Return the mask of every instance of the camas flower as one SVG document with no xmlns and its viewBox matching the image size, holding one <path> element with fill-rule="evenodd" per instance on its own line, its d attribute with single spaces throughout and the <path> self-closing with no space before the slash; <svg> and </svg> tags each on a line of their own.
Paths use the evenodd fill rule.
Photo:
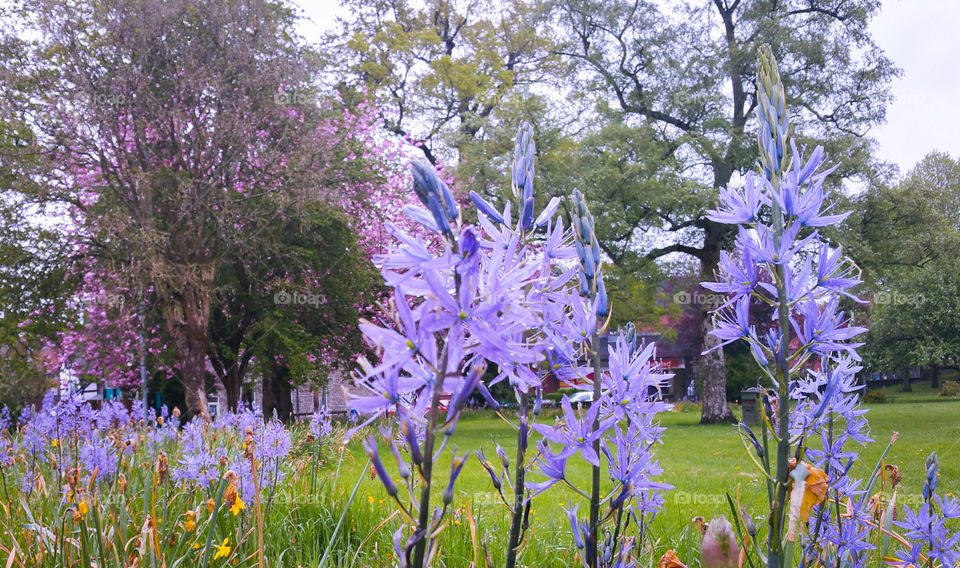
<svg viewBox="0 0 960 568">
<path fill-rule="evenodd" d="M 725 251 L 721 251 L 719 266 L 723 280 L 718 282 L 700 282 L 702 286 L 714 292 L 725 294 L 730 296 L 720 308 L 725 308 L 743 296 L 751 294 L 757 287 L 759 282 L 759 273 L 749 248 L 742 247 L 743 253 L 739 259 Z"/>
<path fill-rule="evenodd" d="M 859 361 L 859 357 L 855 348 L 863 344 L 846 343 L 847 341 L 865 332 L 866 328 L 847 325 L 847 321 L 843 319 L 843 312 L 838 312 L 838 300 L 834 297 L 821 307 L 816 301 L 811 298 L 798 304 L 798 311 L 803 320 L 801 325 L 793 320 L 795 330 L 802 343 L 809 344 L 811 352 L 823 355 L 829 355 L 833 353 L 842 352 Z"/>
<path fill-rule="evenodd" d="M 563 414 L 563 423 L 554 427 L 549 427 L 537 424 L 532 427 L 550 441 L 563 445 L 558 457 L 566 458 L 579 452 L 585 461 L 599 467 L 600 463 L 599 457 L 593 447 L 593 443 L 601 438 L 605 430 L 613 424 L 614 418 L 607 418 L 599 421 L 598 429 L 593 429 L 594 421 L 598 419 L 602 404 L 593 403 L 584 415 L 578 416 L 573 410 L 568 397 L 564 396 L 561 402 Z"/>
<path fill-rule="evenodd" d="M 749 310 L 750 296 L 744 296 L 736 301 L 732 314 L 729 310 L 718 311 L 714 319 L 714 328 L 708 332 L 722 341 L 707 351 L 708 352 L 718 349 L 737 340 L 749 337 L 752 330 L 749 320 Z"/>
<path fill-rule="evenodd" d="M 545 443 L 541 441 L 537 443 L 539 451 L 536 464 L 540 465 L 536 472 L 548 478 L 541 482 L 528 482 L 527 487 L 531 493 L 531 498 L 545 491 L 558 482 L 565 479 L 567 458 L 561 454 L 553 454 Z M 509 463 L 505 466 L 509 468 Z"/>
<path fill-rule="evenodd" d="M 707 218 L 719 223 L 730 224 L 751 224 L 755 222 L 761 207 L 770 202 L 759 185 L 755 183 L 753 172 L 748 172 L 742 189 L 732 188 L 721 188 L 719 192 L 719 201 L 720 205 L 717 210 L 707 211 Z M 765 179 L 760 183 L 768 183 Z"/>
</svg>

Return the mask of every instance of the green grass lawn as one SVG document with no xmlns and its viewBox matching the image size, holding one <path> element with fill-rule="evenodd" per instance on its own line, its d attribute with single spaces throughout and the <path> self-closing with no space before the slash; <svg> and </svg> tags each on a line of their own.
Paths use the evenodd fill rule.
<svg viewBox="0 0 960 568">
<path fill-rule="evenodd" d="M 709 518 L 718 513 L 730 514 L 724 494 L 739 492 L 744 506 L 757 518 L 763 516 L 766 500 L 761 480 L 740 445 L 733 425 L 700 426 L 698 408 L 688 406 L 685 410 L 663 414 L 661 422 L 667 428 L 656 454 L 665 472 L 661 480 L 676 486 L 668 495 L 665 508 L 650 528 L 651 559 L 667 548 L 675 548 L 683 559 L 691 559 L 695 546 L 690 520 L 697 515 Z M 875 443 L 861 450 L 861 457 L 851 475 L 866 478 L 895 430 L 901 435 L 887 457 L 887 462 L 898 465 L 903 476 L 901 502 L 917 504 L 924 477 L 924 459 L 933 450 L 940 455 L 941 475 L 938 490 L 942 493 L 960 493 L 960 399 L 943 399 L 926 384 L 915 384 L 913 393 L 901 393 L 898 386 L 887 387 L 888 403 L 870 405 L 869 419 Z M 484 471 L 472 457 L 458 483 L 458 513 L 443 542 L 448 566 L 465 566 L 472 560 L 473 544 L 466 513 L 468 509 L 479 522 L 477 541 L 487 540 L 495 563 L 501 562 L 507 512 L 499 502 Z M 524 564 L 540 566 L 569 566 L 571 559 L 569 530 L 561 506 L 578 501 L 573 491 L 557 487 L 534 500 L 531 518 L 533 543 Z M 488 458 L 494 456 L 491 436 L 496 438 L 512 458 L 515 449 L 512 430 L 491 412 L 474 413 L 460 421 L 453 442 L 462 450 L 485 447 Z M 352 529 L 357 538 L 363 538 L 383 516 L 393 512 L 389 500 L 377 482 L 366 478 L 362 483 L 354 514 Z M 361 449 L 352 443 L 351 454 L 343 464 L 337 493 L 348 493 L 366 459 Z M 370 539 L 381 550 L 389 546 L 389 534 L 397 527 L 394 521 Z M 438 485 L 445 486 L 448 473 L 450 445 L 435 472 Z M 588 468 L 573 459 L 572 477 L 586 489 Z M 396 471 L 387 451 L 385 461 L 389 470 Z M 366 559 L 373 566 L 378 566 L 376 559 Z"/>
</svg>

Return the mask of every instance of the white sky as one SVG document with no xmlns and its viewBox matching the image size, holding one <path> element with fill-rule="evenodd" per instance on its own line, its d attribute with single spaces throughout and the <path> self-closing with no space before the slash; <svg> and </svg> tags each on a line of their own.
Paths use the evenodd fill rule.
<svg viewBox="0 0 960 568">
<path fill-rule="evenodd" d="M 875 41 L 904 73 L 893 83 L 892 92 L 896 100 L 888 108 L 887 123 L 877 128 L 873 134 L 879 143 L 878 152 L 881 158 L 898 164 L 903 174 L 930 151 L 936 149 L 950 153 L 953 158 L 960 158 L 960 110 L 950 110 L 960 104 L 960 31 L 960 2 L 953 0 L 884 0 L 882 10 L 871 26 Z"/>
<path fill-rule="evenodd" d="M 884 0 L 881 12 L 872 22 L 871 31 L 876 42 L 903 72 L 902 77 L 893 82 L 892 91 L 895 99 L 887 110 L 887 122 L 872 131 L 878 143 L 878 156 L 899 166 L 902 174 L 912 167 L 925 155 L 935 149 L 950 153 L 955 158 L 960 157 L 960 36 L 960 0 Z M 332 26 L 336 15 L 342 11 L 336 0 L 298 0 L 310 22 L 300 29 L 308 41 L 318 41 L 322 31 Z"/>
</svg>

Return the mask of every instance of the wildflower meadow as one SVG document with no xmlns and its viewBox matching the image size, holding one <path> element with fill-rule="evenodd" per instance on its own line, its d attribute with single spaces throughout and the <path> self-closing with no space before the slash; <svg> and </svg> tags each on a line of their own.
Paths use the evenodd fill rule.
<svg viewBox="0 0 960 568">
<path fill-rule="evenodd" d="M 960 404 L 946 374 L 957 368 L 948 328 L 956 322 L 924 299 L 932 281 L 948 300 L 950 268 L 932 274 L 881 272 L 868 263 L 900 254 L 863 244 L 882 208 L 844 193 L 842 181 L 866 150 L 844 126 L 821 140 L 811 133 L 828 79 L 796 65 L 818 45 L 793 29 L 737 47 L 732 96 L 742 107 L 724 129 L 738 137 L 724 149 L 711 121 L 697 122 L 720 98 L 647 96 L 644 74 L 668 74 L 665 61 L 648 69 L 629 55 L 692 36 L 702 14 L 692 7 L 676 33 L 640 38 L 620 21 L 664 31 L 677 24 L 646 3 L 510 8 L 541 11 L 476 27 L 446 2 L 429 2 L 424 22 L 403 24 L 416 11 L 403 2 L 351 3 L 356 27 L 368 18 L 382 34 L 367 38 L 356 29 L 330 53 L 298 44 L 293 5 L 267 2 L 137 2 L 25 2 L 6 9 L 39 37 L 6 44 L 23 55 L 23 77 L 4 86 L 20 118 L 3 123 L 17 167 L 0 160 L 0 181 L 16 180 L 37 214 L 67 227 L 58 238 L 41 231 L 71 262 L 51 280 L 73 291 L 29 309 L 10 334 L 2 327 L 2 357 L 40 362 L 2 368 L 22 380 L 0 415 L 0 564 L 11 567 L 616 568 L 954 568 L 960 565 Z M 614 121 L 588 137 L 561 140 L 532 99 L 484 91 L 507 74 L 512 88 L 530 81 L 525 69 L 555 56 L 541 74 L 581 60 L 573 76 L 595 90 L 612 85 L 614 95 L 569 120 L 602 121 L 614 105 L 645 118 Z M 491 51 L 478 49 L 464 68 L 456 50 L 509 27 L 514 44 L 506 66 L 478 81 Z M 875 290 L 901 275 L 923 323 L 937 340 L 916 344 L 906 305 L 887 313 Z M 422 124 L 406 121 L 408 89 L 428 98 L 455 87 L 436 78 L 414 83 L 412 77 L 439 69 L 472 85 L 451 104 L 412 105 Z M 907 256 L 945 246 L 956 222 L 909 218 L 934 228 L 897 243 Z M 780 8 L 717 1 L 732 47 L 737 19 Z M 866 91 L 889 78 L 879 54 L 870 73 L 838 69 Z M 346 71 L 318 82 L 311 76 L 355 57 L 367 83 L 358 89 Z M 706 56 L 674 71 L 684 85 L 708 76 L 715 61 Z M 845 3 L 798 2 L 784 17 L 815 11 L 820 25 Z M 93 97 L 45 99 L 48 89 L 98 89 L 108 83 L 125 87 Z M 685 286 L 710 299 L 707 306 L 667 306 L 670 294 Z M 710 167 L 716 191 L 694 192 L 687 171 Z M 670 253 L 695 256 L 681 278 L 667 278 Z M 534 33 L 537 13 L 570 36 Z M 879 362 L 918 368 L 888 380 Z M 672 354 L 690 336 L 696 363 Z M 629 225 L 634 215 L 658 230 L 654 237 Z M 635 275 L 657 265 L 650 289 Z M 725 392 L 724 372 L 739 379 L 732 397 Z M 658 242 L 650 252 L 633 253 L 646 236 Z M 627 205 L 617 200 L 633 190 L 644 197 Z M 781 23 L 760 18 L 755 35 Z M 825 123 L 844 121 L 842 104 Z M 857 7 L 850 25 L 873 8 Z M 377 92 L 401 75 L 387 97 Z M 725 168 L 734 154 L 744 167 Z"/>
</svg>

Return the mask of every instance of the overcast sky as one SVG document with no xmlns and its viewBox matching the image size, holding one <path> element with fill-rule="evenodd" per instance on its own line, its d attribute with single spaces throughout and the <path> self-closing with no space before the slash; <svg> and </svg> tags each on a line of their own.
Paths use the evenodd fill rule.
<svg viewBox="0 0 960 568">
<path fill-rule="evenodd" d="M 893 83 L 892 90 L 895 100 L 888 108 L 887 123 L 874 129 L 873 136 L 878 140 L 878 157 L 897 164 L 903 174 L 930 151 L 935 149 L 948 152 L 955 158 L 960 157 L 960 28 L 960 0 L 884 0 L 881 12 L 871 24 L 873 38 L 903 72 L 902 76 Z M 304 26 L 302 31 L 309 41 L 317 41 L 321 31 L 332 26 L 339 7 L 335 0 L 299 0 L 300 4 L 313 22 Z"/>
<path fill-rule="evenodd" d="M 904 73 L 893 83 L 892 92 L 896 99 L 888 109 L 887 122 L 875 130 L 880 157 L 898 164 L 903 173 L 933 149 L 949 152 L 955 158 L 960 157 L 960 109 L 953 109 L 960 104 L 960 3 L 956 0 L 884 0 L 881 13 L 872 23 L 872 32 L 877 43 Z"/>
</svg>

